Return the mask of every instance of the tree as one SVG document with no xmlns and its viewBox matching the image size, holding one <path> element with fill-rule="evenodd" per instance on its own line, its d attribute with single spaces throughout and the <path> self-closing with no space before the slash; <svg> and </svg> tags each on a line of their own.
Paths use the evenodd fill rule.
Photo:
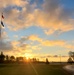
<svg viewBox="0 0 74 75">
<path fill-rule="evenodd" d="M 10 56 L 6 55 L 6 61 L 9 61 L 9 57 Z"/>
<path fill-rule="evenodd" d="M 48 58 L 46 58 L 46 64 L 49 64 Z"/>
<path fill-rule="evenodd" d="M 5 54 L 4 56 L 3 52 L 1 52 L 0 57 L 0 62 L 3 63 L 4 62 Z"/>
<path fill-rule="evenodd" d="M 68 63 L 72 64 L 73 62 L 72 58 L 70 57 L 69 56 Z"/>
<path fill-rule="evenodd" d="M 69 54 L 69 55 L 72 59 L 74 62 L 74 52 L 70 51 Z"/>
<path fill-rule="evenodd" d="M 38 61 L 36 60 L 38 59 L 34 58 L 31 60 L 35 63 Z"/>
<path fill-rule="evenodd" d="M 22 57 L 16 57 L 16 61 L 19 62 L 23 62 L 24 60 L 24 58 Z"/>
<path fill-rule="evenodd" d="M 10 58 L 11 61 L 14 61 L 15 59 L 14 55 L 13 57 L 12 55 Z"/>
</svg>

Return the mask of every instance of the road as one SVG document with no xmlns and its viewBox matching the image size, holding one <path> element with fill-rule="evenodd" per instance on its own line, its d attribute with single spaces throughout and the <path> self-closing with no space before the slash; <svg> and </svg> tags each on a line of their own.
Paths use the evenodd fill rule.
<svg viewBox="0 0 74 75">
<path fill-rule="evenodd" d="M 12 64 L 8 65 L 10 64 L 6 65 L 8 64 L 4 65 L 0 65 L 0 75 L 71 75 L 69 74 L 62 69 L 63 68 L 59 66 L 61 65 L 53 65 L 39 64 L 28 63 L 26 64 L 19 64 L 21 65 L 17 64 Z"/>
<path fill-rule="evenodd" d="M 74 65 L 68 65 L 63 68 L 65 69 L 73 75 L 74 75 Z"/>
</svg>

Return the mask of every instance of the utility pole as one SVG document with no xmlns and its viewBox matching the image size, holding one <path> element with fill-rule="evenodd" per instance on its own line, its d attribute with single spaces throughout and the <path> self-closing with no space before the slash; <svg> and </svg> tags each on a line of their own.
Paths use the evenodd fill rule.
<svg viewBox="0 0 74 75">
<path fill-rule="evenodd" d="M 61 53 L 60 55 L 60 64 L 61 62 Z"/>
<path fill-rule="evenodd" d="M 60 66 L 61 64 L 61 53 L 59 57 L 60 57 Z"/>
</svg>

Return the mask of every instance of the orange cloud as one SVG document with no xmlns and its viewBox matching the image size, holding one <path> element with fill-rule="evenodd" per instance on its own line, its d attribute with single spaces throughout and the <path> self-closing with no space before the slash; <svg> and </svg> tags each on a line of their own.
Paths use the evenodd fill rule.
<svg viewBox="0 0 74 75">
<path fill-rule="evenodd" d="M 20 29 L 27 28 L 33 26 L 33 25 L 36 26 L 40 27 L 44 29 L 44 33 L 48 35 L 50 35 L 57 31 L 58 31 L 58 33 L 68 32 L 69 31 L 74 30 L 73 23 L 74 25 L 74 21 L 72 19 L 71 21 L 71 16 L 72 16 L 74 12 L 72 11 L 69 12 L 65 11 L 65 9 L 61 6 L 63 5 L 60 5 L 59 1 L 53 0 L 45 0 L 43 4 L 41 6 L 42 9 L 38 8 L 35 9 L 35 8 L 37 5 L 32 4 L 32 5 L 28 2 L 30 1 L 24 0 L 17 0 L 19 1 L 15 0 L 15 1 L 13 0 L 9 1 L 11 0 L 4 1 L 6 0 L 2 0 L 0 3 L 1 10 L 4 11 L 5 16 L 6 18 L 5 17 L 5 22 L 7 26 L 10 30 L 14 30 L 16 31 Z M 14 8 L 10 8 L 9 11 L 7 6 L 18 6 L 16 7 Z M 22 9 L 20 10 L 16 8 L 19 7 L 17 8 L 21 7 Z M 12 5 L 9 4 L 12 3 Z"/>
<path fill-rule="evenodd" d="M 41 42 L 43 39 L 40 38 L 36 35 L 31 35 L 30 37 L 29 35 L 29 40 Z"/>
<path fill-rule="evenodd" d="M 41 45 L 46 46 L 63 46 L 67 43 L 65 41 L 61 40 L 46 40 L 42 38 L 40 38 L 36 35 L 31 35 L 30 37 L 29 35 L 29 40 L 34 41 L 32 42 L 36 41 L 40 43 Z"/>
<path fill-rule="evenodd" d="M 38 37 L 38 35 L 31 35 L 31 37 L 30 35 L 28 39 L 34 42 L 35 41 L 39 42 L 39 45 L 42 46 L 59 46 L 64 48 L 73 49 L 74 49 L 73 45 L 72 45 L 66 41 L 62 40 L 46 40 L 42 38 Z"/>
<path fill-rule="evenodd" d="M 35 50 L 41 50 L 42 49 L 40 45 L 28 45 L 26 49 L 31 49 L 32 51 Z"/>
<path fill-rule="evenodd" d="M 74 46 L 70 44 L 66 44 L 64 47 L 69 49 L 72 50 L 74 49 Z"/>
<path fill-rule="evenodd" d="M 57 40 L 49 41 L 51 40 L 45 40 L 47 41 L 43 41 L 42 44 L 44 46 L 61 46 L 65 45 L 66 42 L 65 41 Z"/>
</svg>

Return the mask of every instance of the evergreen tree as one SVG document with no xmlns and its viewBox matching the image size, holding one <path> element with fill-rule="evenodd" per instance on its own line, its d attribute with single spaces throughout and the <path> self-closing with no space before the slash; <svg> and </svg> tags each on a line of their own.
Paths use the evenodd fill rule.
<svg viewBox="0 0 74 75">
<path fill-rule="evenodd" d="M 0 57 L 0 63 L 3 63 L 4 62 L 5 54 L 4 56 L 3 52 L 1 52 Z"/>
<path fill-rule="evenodd" d="M 69 56 L 68 63 L 72 64 L 73 62 L 72 58 L 70 57 Z"/>
</svg>

